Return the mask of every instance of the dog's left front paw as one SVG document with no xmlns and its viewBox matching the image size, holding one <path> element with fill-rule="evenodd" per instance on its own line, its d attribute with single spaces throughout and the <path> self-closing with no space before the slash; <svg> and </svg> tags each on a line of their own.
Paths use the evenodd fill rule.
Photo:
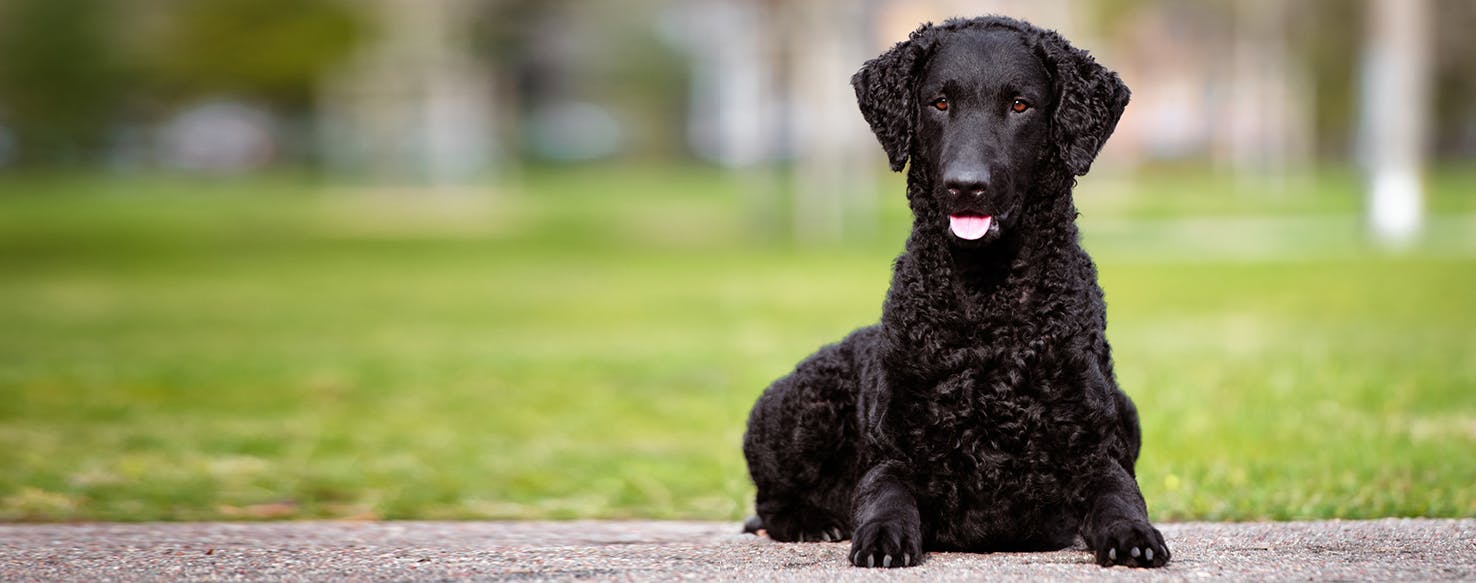
<svg viewBox="0 0 1476 583">
<path fill-rule="evenodd" d="M 1170 559 L 1170 552 L 1160 532 L 1147 522 L 1124 520 L 1107 527 L 1097 541 L 1093 550 L 1096 561 L 1100 566 L 1109 567 L 1115 565 L 1152 568 L 1164 566 Z"/>
</svg>

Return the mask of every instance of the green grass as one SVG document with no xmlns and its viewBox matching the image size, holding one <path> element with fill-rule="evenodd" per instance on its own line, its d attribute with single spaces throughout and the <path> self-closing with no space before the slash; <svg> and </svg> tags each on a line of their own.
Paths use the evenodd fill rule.
<svg viewBox="0 0 1476 583">
<path fill-rule="evenodd" d="M 355 193 L 287 178 L 217 183 L 178 178 L 0 177 L 0 520 L 108 520 L 347 517 L 418 518 L 638 517 L 735 519 L 748 512 L 751 494 L 739 448 L 746 410 L 764 386 L 818 346 L 876 319 L 893 257 L 907 226 L 900 196 L 889 197 L 875 243 L 809 248 L 766 239 L 740 201 L 751 183 L 699 169 L 532 171 L 520 183 L 472 200 L 413 192 Z M 1287 257 L 1170 253 L 1175 244 L 1230 251 L 1242 243 L 1230 228 L 1214 243 L 1149 226 L 1195 217 L 1317 216 L 1357 222 L 1351 178 L 1338 173 L 1278 194 L 1246 193 L 1201 175 L 1158 174 L 1130 188 L 1118 180 L 1082 183 L 1087 240 L 1101 267 L 1119 379 L 1141 408 L 1146 440 L 1138 477 L 1158 519 L 1226 519 L 1476 515 L 1476 255 L 1466 239 L 1439 240 L 1402 255 L 1371 254 L 1355 237 L 1322 237 L 1295 227 L 1272 238 Z M 1438 174 L 1431 207 L 1444 214 L 1471 212 L 1474 177 L 1469 171 Z"/>
</svg>

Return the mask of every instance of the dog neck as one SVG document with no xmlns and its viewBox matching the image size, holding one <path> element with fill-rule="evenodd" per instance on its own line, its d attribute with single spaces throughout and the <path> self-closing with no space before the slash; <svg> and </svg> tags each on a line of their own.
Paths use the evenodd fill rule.
<svg viewBox="0 0 1476 583">
<path fill-rule="evenodd" d="M 927 194 L 930 184 L 913 176 L 909 183 L 909 198 L 915 222 L 904 253 L 897 261 L 882 318 L 883 326 L 896 346 L 909 346 L 923 338 L 942 346 L 970 346 L 980 341 L 976 334 L 1006 334 L 1034 311 L 1038 303 L 1065 292 L 1049 275 L 1084 255 L 1077 242 L 1076 211 L 1070 200 L 1071 181 L 1041 182 L 1030 195 L 1020 222 L 1008 234 L 986 246 L 971 249 L 961 248 L 948 239 L 946 211 Z"/>
</svg>

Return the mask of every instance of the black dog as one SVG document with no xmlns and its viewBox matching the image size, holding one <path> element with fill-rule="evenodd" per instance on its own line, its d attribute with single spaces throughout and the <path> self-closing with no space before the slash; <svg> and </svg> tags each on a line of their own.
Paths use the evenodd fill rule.
<svg viewBox="0 0 1476 583">
<path fill-rule="evenodd" d="M 910 163 L 907 194 L 916 222 L 898 260 L 880 321 L 824 348 L 768 388 L 753 408 L 744 444 L 759 514 L 746 525 L 779 541 L 854 540 L 849 559 L 857 566 L 897 567 L 917 564 L 924 550 L 1053 550 L 1070 546 L 1080 534 L 1101 565 L 1163 566 L 1171 556 L 1161 534 L 1151 524 L 1133 472 L 1141 441 L 1136 408 L 1115 383 L 1105 332 L 1105 308 L 1094 265 L 1079 244 L 1071 192 L 1076 176 L 1085 174 L 1128 103 L 1129 91 L 1117 76 L 1055 34 L 1009 18 L 989 17 L 925 26 L 862 68 L 852 79 L 862 112 L 897 171 Z"/>
</svg>

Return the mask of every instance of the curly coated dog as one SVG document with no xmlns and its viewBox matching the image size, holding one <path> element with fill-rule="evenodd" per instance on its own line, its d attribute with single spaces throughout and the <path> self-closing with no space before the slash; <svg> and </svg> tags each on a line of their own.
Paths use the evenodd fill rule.
<svg viewBox="0 0 1476 583">
<path fill-rule="evenodd" d="M 907 196 L 916 221 L 897 261 L 880 322 L 821 349 L 767 389 L 752 409 L 743 448 L 756 489 L 756 512 L 746 530 L 764 529 L 776 541 L 853 541 L 848 559 L 859 567 L 903 567 L 918 564 L 925 550 L 985 551 L 1062 549 L 1082 538 L 1100 565 L 1163 566 L 1171 556 L 1162 536 L 1151 524 L 1133 472 L 1141 440 L 1136 407 L 1116 385 L 1105 330 L 1105 308 L 1094 265 L 1079 243 L 1071 191 L 1113 131 L 1130 95 L 1117 75 L 1056 34 L 1007 17 L 987 17 L 925 25 L 865 66 L 851 79 L 862 111 L 896 171 L 909 166 Z"/>
</svg>

